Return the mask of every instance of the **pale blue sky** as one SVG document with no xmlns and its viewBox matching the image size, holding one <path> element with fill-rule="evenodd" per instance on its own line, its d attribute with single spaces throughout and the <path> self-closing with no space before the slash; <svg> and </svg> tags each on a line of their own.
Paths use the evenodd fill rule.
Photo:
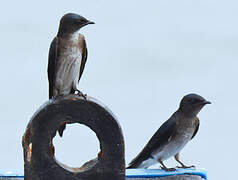
<svg viewBox="0 0 238 180">
<path fill-rule="evenodd" d="M 1 3 L 0 12 L 0 46 L 1 52 L 0 57 L 1 69 L 0 73 L 1 89 L 0 101 L 1 117 L 0 136 L 2 145 L 0 150 L 1 158 L 0 169 L 23 169 L 23 155 L 21 145 L 21 137 L 30 118 L 39 106 L 43 104 L 48 98 L 47 63 L 49 44 L 57 32 L 59 20 L 63 14 L 70 12 L 79 13 L 97 24 L 85 27 L 82 31 L 86 38 L 89 54 L 85 70 L 78 87 L 85 93 L 98 99 L 108 106 L 118 118 L 124 133 L 126 149 L 126 159 L 127 163 L 139 152 L 162 123 L 177 109 L 180 99 L 188 93 L 198 93 L 213 103 L 203 109 L 199 115 L 201 124 L 197 136 L 181 151 L 181 159 L 187 164 L 192 164 L 198 167 L 207 169 L 209 179 L 232 179 L 233 175 L 229 171 L 235 172 L 238 158 L 237 133 L 238 121 L 236 117 L 238 98 L 237 94 L 238 40 L 237 10 L 238 2 L 234 0 L 223 1 L 219 0 L 170 0 L 138 1 L 134 0 L 108 1 L 104 0 L 84 1 L 48 1 L 44 0 L 36 2 L 24 1 L 5 1 Z M 57 158 L 63 162 L 75 166 L 83 164 L 86 160 L 95 157 L 99 149 L 96 136 L 86 128 L 73 125 L 68 127 L 62 141 L 59 137 L 55 137 L 56 153 Z M 165 163 L 169 166 L 173 166 L 176 162 L 172 159 Z"/>
</svg>

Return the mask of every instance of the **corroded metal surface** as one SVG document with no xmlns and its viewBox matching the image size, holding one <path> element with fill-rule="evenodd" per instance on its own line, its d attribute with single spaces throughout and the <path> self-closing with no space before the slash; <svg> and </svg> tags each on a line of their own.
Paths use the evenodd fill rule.
<svg viewBox="0 0 238 180">
<path fill-rule="evenodd" d="M 69 95 L 62 97 L 60 97 L 50 100 L 40 107 L 38 111 L 34 114 L 27 127 L 22 140 L 22 143 L 24 151 L 24 170 L 25 180 L 106 180 L 125 180 L 124 140 L 121 129 L 117 121 L 110 110 L 92 98 L 88 98 L 87 101 L 81 98 L 77 95 Z M 86 163 L 80 168 L 71 168 L 55 160 L 54 155 L 54 147 L 52 143 L 52 140 L 56 133 L 58 126 L 63 123 L 71 124 L 74 123 L 78 123 L 86 125 L 95 132 L 99 140 L 101 152 L 98 155 L 98 157 Z"/>
</svg>

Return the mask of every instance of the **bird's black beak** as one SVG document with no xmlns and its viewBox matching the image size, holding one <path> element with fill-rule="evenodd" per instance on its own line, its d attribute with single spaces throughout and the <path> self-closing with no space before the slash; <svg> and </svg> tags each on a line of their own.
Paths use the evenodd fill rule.
<svg viewBox="0 0 238 180">
<path fill-rule="evenodd" d="M 203 100 L 205 101 L 199 102 L 196 104 L 199 106 L 203 106 L 207 104 L 211 104 L 211 102 L 209 101 Z"/>
<path fill-rule="evenodd" d="M 80 29 L 81 28 L 89 24 L 95 24 L 95 23 L 91 21 L 88 21 L 84 22 L 84 23 L 80 25 Z"/>
<path fill-rule="evenodd" d="M 86 24 L 85 22 L 83 26 L 85 26 L 89 24 L 95 24 L 95 23 L 91 21 L 87 21 Z"/>
<path fill-rule="evenodd" d="M 94 22 L 90 21 L 88 21 L 87 24 L 96 24 Z"/>
<path fill-rule="evenodd" d="M 206 100 L 202 103 L 203 105 L 210 104 L 212 103 L 210 101 L 206 101 Z"/>
</svg>

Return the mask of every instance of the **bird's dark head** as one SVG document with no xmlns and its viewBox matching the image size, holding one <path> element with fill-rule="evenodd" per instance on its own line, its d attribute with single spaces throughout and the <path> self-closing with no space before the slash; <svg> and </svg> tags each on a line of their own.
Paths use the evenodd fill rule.
<svg viewBox="0 0 238 180">
<path fill-rule="evenodd" d="M 81 28 L 89 24 L 95 24 L 94 22 L 90 21 L 83 17 L 77 14 L 72 13 L 68 13 L 63 16 L 60 21 L 59 30 L 58 34 L 70 34 L 76 32 Z"/>
<path fill-rule="evenodd" d="M 211 102 L 207 101 L 202 97 L 196 94 L 189 94 L 185 96 L 181 100 L 179 109 L 183 112 L 188 115 L 195 116 L 199 113 L 202 108 L 207 104 L 211 104 Z"/>
</svg>

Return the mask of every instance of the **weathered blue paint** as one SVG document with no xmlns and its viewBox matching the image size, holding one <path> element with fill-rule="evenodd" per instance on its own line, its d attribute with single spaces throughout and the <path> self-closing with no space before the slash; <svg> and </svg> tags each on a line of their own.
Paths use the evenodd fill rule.
<svg viewBox="0 0 238 180">
<path fill-rule="evenodd" d="M 126 176 L 128 179 L 131 178 L 145 178 L 162 177 L 174 175 L 186 175 L 184 174 L 196 175 L 200 176 L 204 179 L 207 180 L 207 174 L 205 170 L 203 169 L 179 169 L 175 171 L 169 172 L 159 169 L 127 169 L 126 172 Z M 24 171 L 16 170 L 0 170 L 0 178 L 4 179 L 5 178 L 20 178 L 24 179 L 23 172 Z"/>
<path fill-rule="evenodd" d="M 24 175 L 23 175 L 24 173 L 23 172 L 25 171 L 21 170 L 11 170 L 13 169 L 9 170 L 4 169 L 6 170 L 1 170 L 0 168 L 0 177 L 1 179 L 10 178 L 20 178 L 24 179 Z"/>
<path fill-rule="evenodd" d="M 163 177 L 175 175 L 188 175 L 186 174 L 192 175 L 196 175 L 200 176 L 204 179 L 207 180 L 207 174 L 205 170 L 203 169 L 194 169 L 190 168 L 192 169 L 178 169 L 175 171 L 170 171 L 168 172 L 161 169 L 127 169 L 126 172 L 126 177 L 129 178 L 148 178 L 159 177 Z"/>
</svg>

